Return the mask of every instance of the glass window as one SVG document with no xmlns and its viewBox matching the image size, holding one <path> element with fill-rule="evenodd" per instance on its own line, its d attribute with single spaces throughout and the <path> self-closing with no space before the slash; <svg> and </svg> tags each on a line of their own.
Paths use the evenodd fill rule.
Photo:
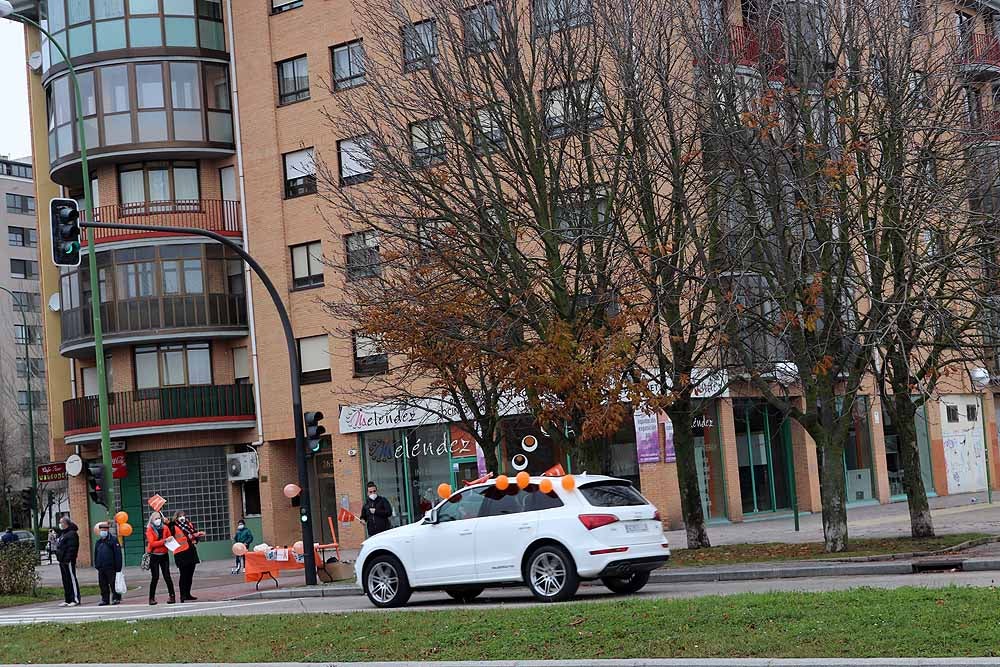
<svg viewBox="0 0 1000 667">
<path fill-rule="evenodd" d="M 250 370 L 248 348 L 244 346 L 232 349 L 234 373 L 234 377 L 238 384 L 246 383 L 250 377 Z"/>
<path fill-rule="evenodd" d="M 126 33 L 124 20 L 109 20 L 95 23 L 96 39 L 96 47 L 98 51 L 106 51 L 117 50 L 126 48 Z"/>
<path fill-rule="evenodd" d="M 93 72 L 84 72 L 77 75 L 82 101 L 82 116 L 91 116 L 97 114 L 96 102 L 96 98 Z"/>
<path fill-rule="evenodd" d="M 315 166 L 313 149 L 309 148 L 285 154 L 283 157 L 285 177 L 285 197 L 290 198 L 315 193 L 316 187 Z"/>
<path fill-rule="evenodd" d="M 586 500 L 594 507 L 613 507 L 647 505 L 648 501 L 628 483 L 622 482 L 600 482 L 580 487 L 580 491 Z"/>
<path fill-rule="evenodd" d="M 324 284 L 322 261 L 322 247 L 320 241 L 291 247 L 291 252 L 293 275 L 293 284 L 296 289 Z"/>
<path fill-rule="evenodd" d="M 331 380 L 330 360 L 328 347 L 329 343 L 328 335 L 323 334 L 317 336 L 307 337 L 298 339 L 299 358 L 301 375 L 301 381 L 305 383 L 326 382 Z"/>
<path fill-rule="evenodd" d="M 204 136 L 202 125 L 202 113 L 199 111 L 173 111 L 174 129 L 174 138 L 179 141 L 199 141 L 203 140 Z"/>
<path fill-rule="evenodd" d="M 521 491 L 517 486 L 512 484 L 506 490 L 501 491 L 495 486 L 486 487 L 483 493 L 484 501 L 479 516 L 499 516 L 520 513 L 524 511 L 523 504 L 527 495 L 527 491 Z"/>
<path fill-rule="evenodd" d="M 536 485 L 532 484 L 527 487 L 524 502 L 524 511 L 538 511 L 562 507 L 563 503 L 555 492 L 546 493 L 542 493 Z"/>
<path fill-rule="evenodd" d="M 209 141 L 225 143 L 233 143 L 234 138 L 233 134 L 232 119 L 230 113 L 214 112 L 207 112 Z"/>
<path fill-rule="evenodd" d="M 151 142 L 166 141 L 168 137 L 167 132 L 167 120 L 165 111 L 146 111 L 138 113 L 139 142 Z"/>
<path fill-rule="evenodd" d="M 105 114 L 128 111 L 130 109 L 127 66 L 121 65 L 101 68 L 102 107 Z"/>
<path fill-rule="evenodd" d="M 437 35 L 436 20 L 430 19 L 410 25 L 404 26 L 403 33 L 404 69 L 409 72 L 426 67 L 428 60 L 435 62 L 438 54 L 437 47 Z"/>
<path fill-rule="evenodd" d="M 201 47 L 206 49 L 224 51 L 225 49 L 225 42 L 222 22 L 200 19 L 198 20 L 199 25 L 200 43 Z"/>
<path fill-rule="evenodd" d="M 69 52 L 71 57 L 81 56 L 93 53 L 94 49 L 93 29 L 90 23 L 70 28 L 68 32 Z"/>
<path fill-rule="evenodd" d="M 161 23 L 159 18 L 130 18 L 128 22 L 129 28 L 129 32 L 130 46 L 134 48 L 157 47 L 162 46 L 162 41 Z"/>
<path fill-rule="evenodd" d="M 438 506 L 437 513 L 437 522 L 442 523 L 481 517 L 481 509 L 484 504 L 484 488 L 466 489 L 452 496 Z"/>
<path fill-rule="evenodd" d="M 53 84 L 53 99 L 55 110 L 55 121 L 57 125 L 61 125 L 71 122 L 70 84 L 67 77 L 63 77 L 56 80 Z"/>
<path fill-rule="evenodd" d="M 210 350 L 207 343 L 187 345 L 187 359 L 188 383 L 192 385 L 207 385 L 212 384 Z"/>
<path fill-rule="evenodd" d="M 123 299 L 133 299 L 151 297 L 155 295 L 154 262 L 134 262 L 117 266 L 118 284 L 118 296 Z"/>
<path fill-rule="evenodd" d="M 163 84 L 163 67 L 159 64 L 152 64 L 148 65 L 136 65 L 135 72 L 138 108 L 143 109 L 159 109 L 165 107 Z"/>
<path fill-rule="evenodd" d="M 171 194 L 169 176 L 169 168 L 165 165 L 149 166 L 146 171 L 146 176 L 149 201 L 154 202 L 164 202 L 172 199 Z"/>
<path fill-rule="evenodd" d="M 379 273 L 380 257 L 377 233 L 372 231 L 347 234 L 345 240 L 347 259 L 346 265 L 348 279 L 356 279 L 377 276 Z"/>
<path fill-rule="evenodd" d="M 121 171 L 119 174 L 119 190 L 121 202 L 124 205 L 146 202 L 144 179 L 144 172 L 140 169 L 138 170 Z"/>
<path fill-rule="evenodd" d="M 470 8 L 465 11 L 465 47 L 467 52 L 474 53 L 483 52 L 495 48 L 499 30 L 499 23 L 495 5 L 491 2 Z"/>
<path fill-rule="evenodd" d="M 414 166 L 421 167 L 437 164 L 444 159 L 446 150 L 445 145 L 444 127 L 441 121 L 432 119 L 416 122 L 410 125 L 412 160 Z"/>
<path fill-rule="evenodd" d="M 48 28 L 50 32 L 57 32 L 63 30 L 66 26 L 66 17 L 64 4 L 63 0 L 52 0 L 48 5 Z"/>
<path fill-rule="evenodd" d="M 167 17 L 164 19 L 166 43 L 167 47 L 197 47 L 196 23 L 194 18 Z"/>
<path fill-rule="evenodd" d="M 146 14 L 156 14 L 159 10 L 159 0 L 129 0 L 129 12 L 131 15 Z"/>
<path fill-rule="evenodd" d="M 206 107 L 210 109 L 223 110 L 231 110 L 231 105 L 230 91 L 228 79 L 228 66 L 213 64 L 205 64 L 203 68 L 207 98 Z"/>
<path fill-rule="evenodd" d="M 68 155 L 74 151 L 74 134 L 72 125 L 68 124 L 67 125 L 58 127 L 56 133 L 58 148 L 58 154 L 60 158 Z"/>
<path fill-rule="evenodd" d="M 368 180 L 372 174 L 372 162 L 370 157 L 369 142 L 366 137 L 356 137 L 338 141 L 339 175 L 341 185 L 350 185 Z"/>
<path fill-rule="evenodd" d="M 94 0 L 94 18 L 99 20 L 102 19 L 124 17 L 124 0 Z"/>
<path fill-rule="evenodd" d="M 105 116 L 104 120 L 105 142 L 106 145 L 126 144 L 132 142 L 132 130 L 131 117 L 128 113 L 115 115 Z"/>
<path fill-rule="evenodd" d="M 7 213 L 33 215 L 36 211 L 35 198 L 31 196 L 9 193 L 5 195 Z M 19 227 L 11 227 L 8 229 L 23 229 Z M 25 230 L 34 233 L 35 230 Z"/>
<path fill-rule="evenodd" d="M 280 13 L 285 11 L 303 6 L 303 0 L 271 0 L 271 8 L 272 14 Z"/>
<path fill-rule="evenodd" d="M 340 90 L 360 85 L 365 82 L 365 59 L 363 42 L 359 39 L 340 46 L 333 47 L 332 51 L 334 78 L 334 88 Z"/>
<path fill-rule="evenodd" d="M 198 66 L 194 63 L 170 63 L 170 76 L 172 105 L 174 109 L 201 109 L 201 100 L 198 75 Z"/>
<path fill-rule="evenodd" d="M 547 130 L 557 135 L 570 131 L 592 129 L 600 125 L 604 114 L 604 106 L 603 97 L 600 90 L 592 80 L 552 89 L 545 93 L 545 121 Z"/>
<path fill-rule="evenodd" d="M 11 277 L 17 279 L 38 279 L 38 265 L 37 261 L 18 259 L 10 259 L 10 269 Z"/>
<path fill-rule="evenodd" d="M 588 24 L 591 19 L 590 0 L 538 0 L 535 5 L 536 11 L 536 24 L 540 32 L 547 33 Z"/>
<path fill-rule="evenodd" d="M 179 201 L 194 200 L 200 199 L 200 195 L 198 175 L 198 170 L 196 165 L 187 166 L 175 165 L 173 169 L 174 183 L 174 199 Z"/>
<path fill-rule="evenodd" d="M 287 104 L 309 98 L 309 86 L 307 56 L 303 56 L 277 63 L 279 104 Z"/>
<path fill-rule="evenodd" d="M 73 25 L 81 23 L 89 22 L 91 17 L 90 12 L 90 0 L 67 0 L 67 20 L 69 25 Z M 54 1 L 49 4 L 56 4 Z"/>
<path fill-rule="evenodd" d="M 136 386 L 138 390 L 160 387 L 159 368 L 158 351 L 156 347 L 137 347 L 134 353 L 134 364 L 136 376 Z"/>
<path fill-rule="evenodd" d="M 352 338 L 354 350 L 354 376 L 370 376 L 388 372 L 388 356 L 382 349 L 377 340 L 369 336 L 354 331 Z"/>
<path fill-rule="evenodd" d="M 222 17 L 222 0 L 198 0 L 198 12 L 200 17 L 212 18 L 221 21 Z"/>
<path fill-rule="evenodd" d="M 506 139 L 500 117 L 502 109 L 501 104 L 491 104 L 477 110 L 474 120 L 473 132 L 475 145 L 482 151 L 487 152 L 501 148 L 505 144 Z"/>
<path fill-rule="evenodd" d="M 195 13 L 194 0 L 163 0 L 163 13 L 167 15 L 173 15 L 194 16 Z"/>
<path fill-rule="evenodd" d="M 139 478 L 139 488 L 147 492 L 144 497 L 156 490 L 169 499 L 172 507 L 184 509 L 200 529 L 207 534 L 203 541 L 228 542 L 232 536 L 229 492 L 232 486 L 227 480 L 227 470 L 226 447 L 199 447 L 141 452 Z M 136 511 L 137 516 L 133 521 L 143 526 L 148 520 L 151 510 L 145 503 L 143 512 Z"/>
</svg>

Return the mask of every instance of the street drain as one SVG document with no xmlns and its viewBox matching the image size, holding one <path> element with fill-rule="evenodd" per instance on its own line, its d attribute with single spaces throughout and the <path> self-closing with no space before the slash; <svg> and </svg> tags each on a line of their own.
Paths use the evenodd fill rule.
<svg viewBox="0 0 1000 667">
<path fill-rule="evenodd" d="M 912 563 L 912 569 L 914 574 L 959 571 L 963 571 L 964 564 L 964 560 L 958 559 L 937 559 L 935 560 L 929 560 L 919 561 Z"/>
</svg>

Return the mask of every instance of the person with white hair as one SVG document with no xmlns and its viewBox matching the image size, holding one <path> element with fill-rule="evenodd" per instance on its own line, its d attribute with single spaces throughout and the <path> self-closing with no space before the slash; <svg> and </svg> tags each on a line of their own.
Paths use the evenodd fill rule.
<svg viewBox="0 0 1000 667">
<path fill-rule="evenodd" d="M 168 605 L 176 602 L 174 587 L 170 572 L 169 561 L 169 550 L 166 545 L 168 541 L 174 540 L 171 529 L 165 522 L 161 513 L 155 511 L 151 514 L 145 531 L 151 576 L 149 592 L 149 605 L 157 604 L 156 591 L 161 572 L 168 591 Z"/>
</svg>

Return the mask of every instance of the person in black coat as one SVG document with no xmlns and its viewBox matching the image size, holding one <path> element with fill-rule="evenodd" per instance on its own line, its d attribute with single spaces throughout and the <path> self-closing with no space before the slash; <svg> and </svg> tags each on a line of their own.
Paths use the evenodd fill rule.
<svg viewBox="0 0 1000 667">
<path fill-rule="evenodd" d="M 375 482 L 369 482 L 367 486 L 368 496 L 362 508 L 362 517 L 366 524 L 369 537 L 390 529 L 391 525 L 389 520 L 393 513 L 391 505 L 387 499 L 379 495 Z"/>
<path fill-rule="evenodd" d="M 115 589 L 116 574 L 122 571 L 123 563 L 122 550 L 116 538 L 110 532 L 108 522 L 102 522 L 98 525 L 99 537 L 94 546 L 94 566 L 98 573 L 98 579 L 101 595 L 99 606 L 116 605 L 120 603 L 122 597 Z"/>
<path fill-rule="evenodd" d="M 79 548 L 78 526 L 70 520 L 69 516 L 64 516 L 59 520 L 60 533 L 56 548 L 56 555 L 60 568 L 64 593 L 64 602 L 59 606 L 77 606 L 80 602 L 79 586 L 76 573 L 76 564 Z"/>
</svg>

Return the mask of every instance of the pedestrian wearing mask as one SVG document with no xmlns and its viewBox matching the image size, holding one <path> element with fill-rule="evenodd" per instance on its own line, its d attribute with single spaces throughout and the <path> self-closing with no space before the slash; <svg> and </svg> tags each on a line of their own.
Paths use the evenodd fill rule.
<svg viewBox="0 0 1000 667">
<path fill-rule="evenodd" d="M 101 596 L 101 601 L 98 606 L 116 605 L 120 603 L 122 597 L 115 589 L 116 574 L 122 571 L 123 563 L 122 550 L 116 538 L 110 532 L 108 522 L 102 522 L 98 524 L 99 538 L 95 544 L 94 551 L 94 566 L 98 573 L 98 580 Z"/>
<path fill-rule="evenodd" d="M 78 526 L 65 516 L 59 520 L 60 534 L 56 549 L 56 555 L 60 570 L 64 592 L 64 602 L 59 605 L 67 608 L 79 605 L 80 601 L 79 586 L 76 573 L 76 563 L 79 547 Z"/>
<path fill-rule="evenodd" d="M 200 561 L 196 546 L 199 540 L 207 535 L 202 531 L 198 531 L 184 511 L 179 511 L 174 514 L 172 525 L 174 537 L 180 545 L 174 552 L 174 560 L 179 572 L 180 602 L 185 602 L 198 600 L 191 593 L 194 572 L 197 565 Z"/>
<path fill-rule="evenodd" d="M 166 603 L 171 604 L 176 603 L 174 587 L 169 568 L 169 551 L 165 545 L 168 540 L 173 539 L 172 531 L 165 523 L 162 516 L 159 512 L 153 512 L 150 516 L 146 529 L 147 552 L 149 556 L 149 563 L 151 574 L 151 579 L 149 591 L 149 605 L 156 605 L 156 590 L 161 573 L 166 585 L 169 597 Z"/>
<path fill-rule="evenodd" d="M 369 482 L 367 486 L 368 498 L 365 502 L 362 509 L 362 516 L 366 524 L 369 537 L 385 531 L 391 528 L 389 519 L 393 513 L 391 505 L 387 499 L 379 495 L 375 482 Z"/>
<path fill-rule="evenodd" d="M 249 552 L 254 538 L 252 533 L 246 524 L 244 519 L 240 519 L 237 525 L 237 530 L 234 539 L 234 543 L 243 543 Z M 236 561 L 232 571 L 233 575 L 239 574 L 241 570 L 245 570 L 245 555 L 240 556 L 236 556 Z"/>
</svg>

